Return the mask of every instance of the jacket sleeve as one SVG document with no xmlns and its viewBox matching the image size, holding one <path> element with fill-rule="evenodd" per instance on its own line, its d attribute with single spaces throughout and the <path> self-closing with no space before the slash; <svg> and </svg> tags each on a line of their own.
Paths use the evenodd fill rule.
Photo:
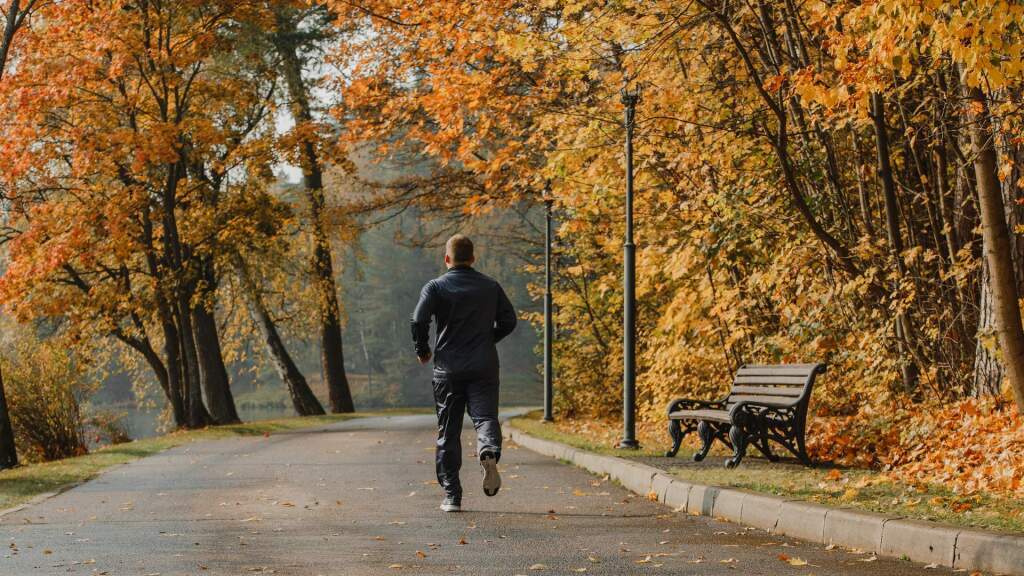
<svg viewBox="0 0 1024 576">
<path fill-rule="evenodd" d="M 411 318 L 411 328 L 415 351 L 418 357 L 423 358 L 431 352 L 429 341 L 429 334 L 431 318 L 435 310 L 437 296 L 433 280 L 425 285 L 421 291 L 420 297 Z"/>
<path fill-rule="evenodd" d="M 495 321 L 494 338 L 495 343 L 499 342 L 514 331 L 517 321 L 515 309 L 500 285 L 497 286 L 498 296 L 497 312 Z"/>
</svg>

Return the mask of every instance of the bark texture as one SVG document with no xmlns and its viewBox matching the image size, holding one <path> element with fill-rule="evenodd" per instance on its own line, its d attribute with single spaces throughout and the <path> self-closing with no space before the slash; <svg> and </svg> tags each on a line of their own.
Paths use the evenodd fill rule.
<svg viewBox="0 0 1024 576">
<path fill-rule="evenodd" d="M 196 336 L 196 348 L 199 360 L 201 383 L 205 395 L 207 408 L 214 423 L 219 425 L 237 423 L 241 421 L 238 415 L 231 390 L 229 379 L 219 341 L 219 335 L 214 315 L 201 304 L 193 312 L 193 320 Z"/>
<path fill-rule="evenodd" d="M 970 132 L 977 188 L 979 211 L 981 219 L 984 257 L 989 269 L 993 316 L 1000 352 L 1008 380 L 1019 412 L 1024 413 L 1024 327 L 1022 327 L 1012 246 L 1001 187 L 997 172 L 997 160 L 991 120 L 988 112 L 987 99 L 980 89 L 970 88 L 967 95 L 977 110 L 975 121 L 971 125 Z"/>
</svg>

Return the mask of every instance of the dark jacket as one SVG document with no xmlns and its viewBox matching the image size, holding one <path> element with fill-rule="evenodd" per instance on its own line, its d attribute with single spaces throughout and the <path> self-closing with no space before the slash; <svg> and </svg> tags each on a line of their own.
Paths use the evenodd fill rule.
<svg viewBox="0 0 1024 576">
<path fill-rule="evenodd" d="M 469 377 L 497 375 L 499 363 L 495 344 L 511 333 L 517 323 L 515 310 L 498 282 L 468 266 L 457 266 L 425 285 L 412 317 L 412 333 L 417 356 L 422 358 L 430 353 L 429 332 L 431 317 L 437 321 L 437 338 L 434 354 L 434 373 L 443 376 Z"/>
</svg>

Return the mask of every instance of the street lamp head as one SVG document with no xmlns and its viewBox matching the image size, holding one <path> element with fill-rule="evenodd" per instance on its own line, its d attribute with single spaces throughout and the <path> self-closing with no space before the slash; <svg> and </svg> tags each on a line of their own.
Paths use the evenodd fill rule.
<svg viewBox="0 0 1024 576">
<path fill-rule="evenodd" d="M 554 201 L 554 199 L 551 193 L 551 183 L 550 179 L 547 179 L 542 193 L 542 199 L 549 208 Z"/>
<path fill-rule="evenodd" d="M 625 86 L 621 91 L 621 102 L 628 108 L 633 108 L 641 101 L 641 88 L 640 84 L 636 84 L 632 90 Z"/>
</svg>

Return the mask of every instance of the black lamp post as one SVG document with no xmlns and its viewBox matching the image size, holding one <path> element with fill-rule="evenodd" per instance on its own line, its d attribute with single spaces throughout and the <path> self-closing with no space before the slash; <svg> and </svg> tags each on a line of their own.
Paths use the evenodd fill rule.
<svg viewBox="0 0 1024 576">
<path fill-rule="evenodd" d="M 551 258 L 552 238 L 552 209 L 553 199 L 550 195 L 550 185 L 545 188 L 544 198 L 546 221 L 545 244 L 545 282 L 544 305 L 544 414 L 543 421 L 548 422 L 553 421 L 553 376 L 552 355 L 553 333 L 552 306 L 552 262 Z"/>
<path fill-rule="evenodd" d="M 636 249 L 633 236 L 633 201 L 634 197 L 633 152 L 633 140 L 636 106 L 640 99 L 640 90 L 638 86 L 632 91 L 623 88 L 622 101 L 625 107 L 625 117 L 626 139 L 625 147 L 626 165 L 626 225 L 624 249 L 624 293 L 623 316 L 624 327 L 623 374 L 623 436 L 619 448 L 638 449 L 639 444 L 635 436 L 635 385 L 636 375 L 635 356 L 636 314 L 635 295 L 635 253 Z"/>
</svg>

